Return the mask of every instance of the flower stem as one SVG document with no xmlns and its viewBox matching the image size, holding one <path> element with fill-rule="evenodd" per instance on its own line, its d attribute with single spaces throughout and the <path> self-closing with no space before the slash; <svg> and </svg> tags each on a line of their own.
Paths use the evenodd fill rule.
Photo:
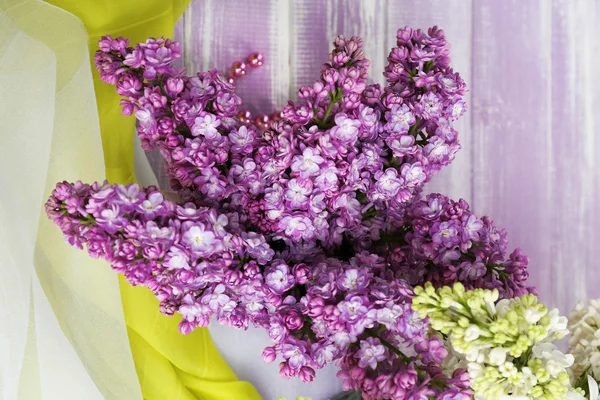
<svg viewBox="0 0 600 400">
<path fill-rule="evenodd" d="M 425 62 L 423 66 L 423 71 L 426 73 L 433 69 L 434 65 L 434 63 L 431 59 L 430 61 Z"/>
<path fill-rule="evenodd" d="M 333 107 L 334 103 L 333 99 L 329 104 L 328 109 L 327 109 L 323 119 L 320 124 L 323 129 L 326 125 L 328 119 Z"/>
<path fill-rule="evenodd" d="M 342 95 L 341 88 L 338 87 L 335 93 L 331 93 L 331 100 L 324 116 L 319 125 L 319 127 L 323 129 L 327 128 L 327 124 L 329 116 L 332 110 L 334 104 L 337 104 L 342 99 Z"/>
<path fill-rule="evenodd" d="M 420 134 L 420 130 L 418 130 L 419 125 L 421 121 L 421 117 L 417 117 L 415 121 L 415 124 L 411 126 L 408 132 L 408 134 L 413 136 L 416 138 L 418 134 L 419 132 Z"/>
<path fill-rule="evenodd" d="M 514 363 L 518 370 L 521 371 L 523 367 L 525 367 L 527 364 L 530 358 L 532 353 L 533 347 L 529 347 L 527 351 L 520 356 L 522 357 L 520 357 L 514 361 Z"/>
</svg>

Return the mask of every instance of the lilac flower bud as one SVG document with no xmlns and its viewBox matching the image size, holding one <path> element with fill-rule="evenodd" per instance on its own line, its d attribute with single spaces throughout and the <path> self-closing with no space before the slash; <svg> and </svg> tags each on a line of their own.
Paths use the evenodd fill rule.
<svg viewBox="0 0 600 400">
<path fill-rule="evenodd" d="M 291 331 L 295 331 L 301 329 L 304 324 L 303 318 L 299 312 L 295 309 L 291 308 L 286 311 L 284 315 L 284 321 L 286 328 Z"/>
<path fill-rule="evenodd" d="M 98 45 L 99 47 L 102 52 L 107 53 L 111 51 L 112 49 L 112 43 L 114 39 L 111 35 L 105 35 L 107 36 L 102 36 L 100 42 L 99 40 Z"/>
<path fill-rule="evenodd" d="M 177 305 L 171 301 L 169 300 L 165 300 L 160 303 L 160 312 L 165 315 L 170 316 L 174 315 L 177 309 Z"/>
<path fill-rule="evenodd" d="M 271 346 L 272 347 L 266 347 L 263 352 L 262 355 L 263 360 L 267 363 L 271 363 L 275 361 L 277 354 L 275 347 Z"/>
<path fill-rule="evenodd" d="M 275 308 L 277 308 L 282 304 L 282 300 L 281 296 L 273 292 L 269 291 L 269 293 L 267 295 L 267 302 Z"/>
<path fill-rule="evenodd" d="M 175 121 L 172 118 L 168 117 L 164 117 L 158 120 L 158 128 L 157 126 L 158 131 L 161 135 L 166 136 L 172 133 L 176 127 Z"/>
<path fill-rule="evenodd" d="M 362 381 L 361 388 L 364 392 L 368 393 L 373 392 L 376 388 L 377 387 L 375 381 L 369 378 L 367 378 Z"/>
<path fill-rule="evenodd" d="M 419 45 L 422 45 L 424 40 L 426 39 L 426 35 L 425 32 L 420 29 L 416 29 L 418 30 L 413 30 L 412 38 L 414 42 Z"/>
<path fill-rule="evenodd" d="M 214 104 L 215 110 L 223 116 L 231 116 L 236 112 L 237 108 L 241 103 L 241 99 L 237 95 L 225 92 L 219 92 L 216 99 Z"/>
<path fill-rule="evenodd" d="M 406 390 L 410 390 L 417 384 L 418 380 L 417 372 L 413 369 L 405 369 L 407 370 L 397 372 L 394 376 L 393 380 L 396 385 Z"/>
<path fill-rule="evenodd" d="M 176 98 L 178 99 L 175 99 L 171 107 L 171 109 L 175 116 L 177 120 L 183 120 L 188 114 L 191 108 L 191 104 L 185 99 L 181 98 Z"/>
<path fill-rule="evenodd" d="M 428 51 L 425 49 L 418 48 L 414 48 L 410 51 L 409 56 L 409 60 L 414 63 L 421 63 L 433 60 L 434 56 L 434 54 L 432 51 Z"/>
<path fill-rule="evenodd" d="M 405 62 L 408 57 L 409 53 L 407 48 L 405 47 L 397 47 L 392 49 L 388 56 L 387 60 L 392 64 L 400 64 L 403 62 Z"/>
<path fill-rule="evenodd" d="M 330 68 L 323 72 L 323 80 L 327 83 L 331 85 L 333 85 L 337 83 L 339 78 L 339 74 L 337 69 Z"/>
<path fill-rule="evenodd" d="M 332 64 L 336 66 L 344 66 L 350 59 L 349 55 L 344 51 L 339 51 L 335 53 L 334 53 L 332 58 L 331 59 Z"/>
<path fill-rule="evenodd" d="M 389 83 L 394 83 L 400 80 L 401 78 L 405 73 L 404 67 L 401 64 L 397 63 L 393 63 L 395 64 L 390 64 L 386 66 L 385 71 L 383 74 Z"/>
<path fill-rule="evenodd" d="M 426 73 L 422 71 L 419 71 L 418 75 L 413 78 L 416 87 L 420 87 L 418 88 L 425 87 L 429 89 L 430 89 L 432 85 L 436 85 L 437 83 L 437 76 L 432 73 L 433 72 Z"/>
<path fill-rule="evenodd" d="M 380 101 L 380 98 L 383 92 L 379 84 L 375 84 L 367 86 L 366 87 L 362 94 L 363 99 L 366 103 L 367 104 L 372 106 Z"/>
<path fill-rule="evenodd" d="M 389 93 L 381 100 L 383 105 L 387 108 L 390 109 L 395 105 L 401 105 L 404 101 L 401 95 L 402 94 L 394 93 Z"/>
<path fill-rule="evenodd" d="M 139 45 L 130 53 L 128 53 L 123 62 L 123 64 L 135 69 L 139 68 L 143 65 L 145 56 L 144 51 Z"/>
<path fill-rule="evenodd" d="M 300 368 L 298 375 L 298 376 L 302 382 L 312 382 L 314 379 L 315 375 L 315 371 L 312 367 L 304 366 Z"/>
<path fill-rule="evenodd" d="M 225 163 L 228 159 L 229 157 L 229 153 L 227 148 L 223 147 L 218 147 L 220 148 L 215 149 L 213 154 L 215 162 L 221 164 Z"/>
<path fill-rule="evenodd" d="M 299 89 L 299 97 L 306 100 L 311 100 L 315 95 L 315 90 L 309 86 L 305 86 Z"/>
<path fill-rule="evenodd" d="M 195 327 L 195 325 L 191 322 L 186 320 L 182 320 L 179 325 L 178 328 L 179 331 L 184 335 L 186 335 L 190 333 Z"/>
<path fill-rule="evenodd" d="M 119 76 L 119 80 L 116 85 L 116 89 L 118 94 L 122 96 L 135 97 L 139 97 L 142 87 L 142 83 L 138 76 L 131 72 L 125 72 Z"/>
<path fill-rule="evenodd" d="M 413 34 L 413 30 L 408 27 L 406 27 L 398 30 L 396 35 L 397 39 L 397 46 L 401 46 L 405 44 L 409 44 Z"/>
<path fill-rule="evenodd" d="M 347 52 L 351 54 L 358 50 L 360 48 L 360 44 L 355 40 L 354 41 L 354 36 L 352 39 L 347 42 L 346 43 L 346 48 Z"/>
<path fill-rule="evenodd" d="M 467 389 L 470 385 L 470 378 L 467 370 L 465 369 L 456 369 L 452 375 L 452 379 L 448 382 L 461 388 Z"/>
<path fill-rule="evenodd" d="M 345 46 L 346 42 L 346 40 L 344 36 L 342 35 L 338 35 L 334 41 L 333 43 L 336 48 L 341 48 Z"/>
<path fill-rule="evenodd" d="M 113 85 L 117 84 L 119 76 L 124 70 L 122 66 L 120 61 L 114 58 L 110 55 L 105 53 L 97 52 L 95 53 L 94 60 L 97 69 L 100 73 L 101 78 L 103 82 Z"/>
<path fill-rule="evenodd" d="M 130 101 L 123 99 L 121 101 L 120 99 L 120 104 L 123 108 L 122 109 L 122 114 L 126 116 L 130 116 L 132 115 L 135 108 L 134 103 L 133 103 Z"/>
<path fill-rule="evenodd" d="M 440 29 L 437 25 L 432 27 L 428 28 L 428 35 L 433 39 L 441 40 L 445 39 L 445 35 L 444 30 Z M 433 44 L 436 42 L 430 42 Z"/>
<path fill-rule="evenodd" d="M 175 97 L 184 90 L 184 82 L 182 78 L 176 77 L 169 77 L 166 82 L 166 88 L 167 92 L 171 97 Z"/>
<path fill-rule="evenodd" d="M 329 96 L 328 86 L 327 88 L 322 82 L 318 81 L 314 83 L 313 88 L 315 92 L 316 96 L 315 102 L 314 106 L 316 107 L 321 103 L 319 102 L 325 99 Z"/>
<path fill-rule="evenodd" d="M 53 191 L 52 194 L 56 199 L 60 201 L 64 201 L 71 196 L 71 187 L 68 182 L 64 181 L 60 183 L 57 183 L 56 187 Z"/>
<path fill-rule="evenodd" d="M 282 362 L 279 364 L 280 370 L 280 376 L 285 379 L 289 379 L 295 375 L 295 371 L 291 368 L 287 362 Z"/>
<path fill-rule="evenodd" d="M 308 265 L 301 263 L 302 264 L 297 264 L 293 267 L 293 271 L 297 285 L 305 285 L 309 280 L 312 276 L 311 269 Z"/>
<path fill-rule="evenodd" d="M 324 299 L 321 297 L 317 296 L 310 299 L 307 305 L 307 315 L 311 317 L 312 318 L 316 318 L 321 316 L 322 315 L 325 304 Z"/>
<path fill-rule="evenodd" d="M 375 380 L 376 385 L 379 390 L 380 394 L 383 398 L 387 398 L 391 396 L 391 393 L 394 387 L 394 384 L 391 376 L 387 374 L 379 374 Z"/>
<path fill-rule="evenodd" d="M 144 101 L 144 104 L 148 103 L 152 105 L 155 109 L 160 109 L 165 107 L 167 103 L 167 98 L 162 93 L 159 87 L 146 87 L 144 90 L 144 98 L 139 100 Z"/>
<path fill-rule="evenodd" d="M 349 94 L 345 96 L 342 100 L 342 104 L 344 108 L 348 110 L 352 110 L 356 108 L 360 105 L 360 95 L 357 93 L 349 93 Z"/>
</svg>

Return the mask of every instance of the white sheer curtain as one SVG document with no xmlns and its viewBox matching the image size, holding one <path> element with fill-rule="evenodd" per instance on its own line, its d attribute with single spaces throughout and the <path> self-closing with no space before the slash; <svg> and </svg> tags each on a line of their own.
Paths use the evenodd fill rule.
<svg viewBox="0 0 600 400">
<path fill-rule="evenodd" d="M 103 179 L 104 171 L 97 113 L 87 49 L 87 34 L 76 17 L 40 1 L 4 0 L 0 7 L 0 277 L 0 399 L 140 399 L 141 395 L 127 337 L 116 275 L 102 261 L 94 260 L 63 242 L 56 228 L 45 216 L 43 204 L 58 180 L 78 180 L 91 181 Z"/>
</svg>

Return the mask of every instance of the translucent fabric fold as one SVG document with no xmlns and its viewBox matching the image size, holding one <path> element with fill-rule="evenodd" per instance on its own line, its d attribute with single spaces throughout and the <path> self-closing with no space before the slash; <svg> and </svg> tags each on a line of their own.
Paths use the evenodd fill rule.
<svg viewBox="0 0 600 400">
<path fill-rule="evenodd" d="M 101 148 L 99 124 L 87 47 L 87 35 L 79 20 L 70 14 L 42 2 L 6 0 L 0 3 L 0 269 L 0 399 L 135 399 L 142 398 L 127 336 L 117 277 L 105 263 L 67 245 L 43 211 L 43 203 L 58 180 L 102 180 L 105 174 Z"/>
</svg>

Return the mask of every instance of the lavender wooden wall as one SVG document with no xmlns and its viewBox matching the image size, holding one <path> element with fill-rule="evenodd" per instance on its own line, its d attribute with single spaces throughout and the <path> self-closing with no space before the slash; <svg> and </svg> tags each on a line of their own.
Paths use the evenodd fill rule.
<svg viewBox="0 0 600 400">
<path fill-rule="evenodd" d="M 388 51 L 393 46 L 396 29 L 406 25 L 423 28 L 436 24 L 444 29 L 453 47 L 453 64 L 469 85 L 469 112 L 458 124 L 463 148 L 453 165 L 438 175 L 428 189 L 468 200 L 479 214 L 492 215 L 497 223 L 508 230 L 511 246 L 520 246 L 530 255 L 532 280 L 546 301 L 566 312 L 580 299 L 600 296 L 600 262 L 596 256 L 600 241 L 600 137 L 600 79 L 597 70 L 600 59 L 600 1 L 590 0 L 314 0 L 299 1 L 271 0 L 194 0 L 177 27 L 177 37 L 184 45 L 185 65 L 193 72 L 210 68 L 226 69 L 233 61 L 255 51 L 264 52 L 267 64 L 241 81 L 238 86 L 246 108 L 254 112 L 270 112 L 286 103 L 300 85 L 311 82 L 318 74 L 320 64 L 326 60 L 331 42 L 337 34 L 363 36 L 367 57 L 372 60 L 372 81 L 383 82 L 381 74 Z"/>
</svg>

